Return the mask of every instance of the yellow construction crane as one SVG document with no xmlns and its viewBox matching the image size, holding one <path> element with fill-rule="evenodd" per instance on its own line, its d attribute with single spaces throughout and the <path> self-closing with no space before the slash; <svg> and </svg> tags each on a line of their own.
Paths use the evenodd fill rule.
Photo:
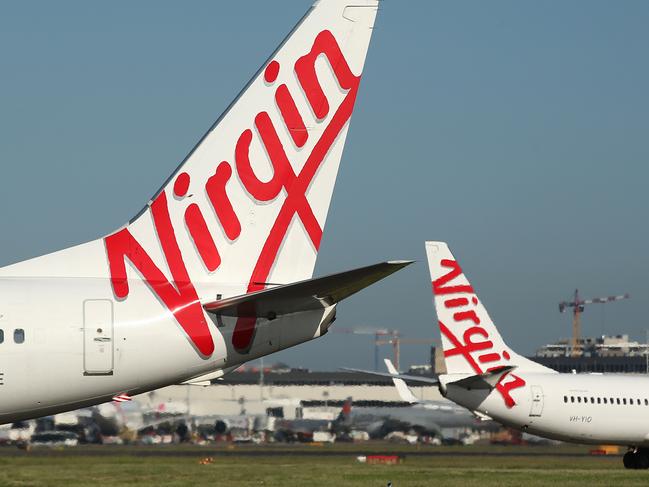
<svg viewBox="0 0 649 487">
<path fill-rule="evenodd" d="M 572 338 L 571 343 L 572 351 L 571 356 L 576 357 L 580 356 L 582 354 L 582 350 L 579 346 L 580 332 L 580 315 L 584 310 L 585 305 L 598 303 L 602 304 L 631 298 L 629 294 L 588 299 L 584 300 L 580 298 L 578 290 L 576 288 L 572 301 L 564 301 L 559 304 L 559 312 L 564 313 L 567 308 L 573 308 L 573 317 Z"/>
</svg>

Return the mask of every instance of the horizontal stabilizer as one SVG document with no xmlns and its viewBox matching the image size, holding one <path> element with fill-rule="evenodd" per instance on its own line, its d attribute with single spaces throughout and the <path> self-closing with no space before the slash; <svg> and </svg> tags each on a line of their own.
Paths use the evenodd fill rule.
<svg viewBox="0 0 649 487">
<path fill-rule="evenodd" d="M 405 374 L 400 374 L 394 375 L 389 373 L 385 373 L 352 368 L 341 368 L 340 370 L 351 372 L 355 372 L 378 376 L 383 377 L 387 377 L 393 379 L 400 379 L 413 382 L 426 383 L 426 384 L 439 385 L 439 381 L 437 378 L 433 377 L 418 376 Z"/>
<path fill-rule="evenodd" d="M 484 389 L 491 390 L 495 388 L 502 378 L 516 368 L 515 366 L 502 366 L 482 374 L 471 376 L 452 382 L 446 385 L 453 385 L 468 389 Z"/>
<path fill-rule="evenodd" d="M 244 317 L 274 317 L 301 311 L 321 309 L 331 306 L 412 263 L 412 261 L 390 261 L 327 276 L 279 286 L 204 304 L 204 308 L 207 312 L 223 316 Z"/>
</svg>

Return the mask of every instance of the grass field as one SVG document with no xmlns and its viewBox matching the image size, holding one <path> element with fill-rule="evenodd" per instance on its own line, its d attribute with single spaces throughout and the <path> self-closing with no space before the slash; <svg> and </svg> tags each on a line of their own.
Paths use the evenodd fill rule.
<svg viewBox="0 0 649 487">
<path fill-rule="evenodd" d="M 233 486 L 384 486 L 391 480 L 394 487 L 407 487 L 436 485 L 451 486 L 544 486 L 556 483 L 557 487 L 573 486 L 644 485 L 649 484 L 649 471 L 629 471 L 622 468 L 620 456 L 602 457 L 581 456 L 586 447 L 425 447 L 417 448 L 380 444 L 369 447 L 353 445 L 315 447 L 311 446 L 220 449 L 208 447 L 82 447 L 65 450 L 38 450 L 23 452 L 7 448 L 0 450 L 0 486 L 69 486 L 92 485 L 182 486 L 186 485 Z M 405 457 L 403 463 L 391 466 L 361 464 L 356 461 L 356 456 L 370 451 L 397 452 Z M 213 463 L 203 465 L 198 462 L 206 456 L 213 457 Z"/>
</svg>

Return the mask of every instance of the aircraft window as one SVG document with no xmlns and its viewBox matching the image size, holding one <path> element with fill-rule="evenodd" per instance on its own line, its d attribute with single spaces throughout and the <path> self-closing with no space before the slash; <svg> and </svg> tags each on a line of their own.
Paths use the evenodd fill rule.
<svg viewBox="0 0 649 487">
<path fill-rule="evenodd" d="M 590 400 L 591 404 L 595 404 L 593 403 L 595 402 L 593 397 L 591 397 Z"/>
<path fill-rule="evenodd" d="M 599 396 L 597 399 L 597 404 L 601 404 L 601 399 Z"/>
<path fill-rule="evenodd" d="M 644 400 L 645 405 L 649 405 L 649 400 L 647 399 Z"/>
<path fill-rule="evenodd" d="M 564 403 L 567 403 L 568 401 L 568 400 L 567 396 L 564 396 Z"/>
<path fill-rule="evenodd" d="M 586 397 L 582 398 L 584 399 L 584 403 L 588 403 L 588 398 Z"/>
<path fill-rule="evenodd" d="M 4 341 L 4 330 L 2 329 L 0 329 L 0 343 L 3 343 Z"/>
<path fill-rule="evenodd" d="M 603 399 L 603 403 L 606 404 L 607 404 L 607 399 L 605 396 Z"/>
<path fill-rule="evenodd" d="M 626 398 L 623 398 L 623 404 L 626 405 L 627 403 L 627 402 Z"/>
<path fill-rule="evenodd" d="M 618 398 L 617 397 L 616 401 L 619 406 L 620 403 L 620 399 Z"/>
<path fill-rule="evenodd" d="M 574 404 L 575 400 L 574 396 L 571 396 L 570 398 L 572 404 L 573 402 Z"/>
<path fill-rule="evenodd" d="M 581 403 L 581 398 L 579 395 L 577 398 L 578 403 Z"/>
<path fill-rule="evenodd" d="M 629 401 L 630 405 L 633 405 L 634 403 L 632 398 L 630 398 Z"/>
<path fill-rule="evenodd" d="M 14 342 L 18 344 L 22 344 L 24 342 L 25 338 L 25 334 L 23 329 L 15 329 L 14 332 Z"/>
</svg>

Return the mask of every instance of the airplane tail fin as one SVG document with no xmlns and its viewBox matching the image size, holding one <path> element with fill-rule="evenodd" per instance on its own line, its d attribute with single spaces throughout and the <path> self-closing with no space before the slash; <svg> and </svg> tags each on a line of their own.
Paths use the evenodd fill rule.
<svg viewBox="0 0 649 487">
<path fill-rule="evenodd" d="M 390 359 L 385 358 L 384 361 L 389 372 L 392 376 L 393 382 L 402 401 L 412 404 L 419 402 L 419 401 L 414 395 L 403 379 L 399 378 L 399 373 L 394 366 Z"/>
<path fill-rule="evenodd" d="M 503 340 L 489 314 L 449 249 L 445 242 L 426 242 L 426 249 L 432 284 L 436 312 L 440 329 L 446 369 L 448 374 L 481 374 L 507 366 L 516 366 L 518 372 L 556 372 L 514 352 Z"/>
<path fill-rule="evenodd" d="M 263 289 L 268 283 L 283 284 L 311 278 L 314 267 L 377 13 L 379 0 L 321 0 L 314 4 L 141 211 L 122 228 L 102 239 L 9 266 L 0 270 L 1 275 L 110 278 L 115 296 L 122 301 L 129 293 L 128 280 L 144 280 L 166 305 L 165 294 L 173 294 L 185 285 L 190 298 L 212 296 L 209 284 L 232 285 L 231 295 Z"/>
<path fill-rule="evenodd" d="M 312 276 L 371 37 L 379 0 L 323 0 L 316 2 L 143 209 L 123 227 L 104 238 L 0 269 L 0 276 L 88 278 L 101 279 L 120 306 L 163 306 L 174 316 L 201 357 L 208 358 L 214 352 L 214 344 L 201 303 L 263 290 L 268 286 L 306 280 Z M 234 332 L 244 338 L 235 351 L 248 354 L 253 335 L 244 316 Z M 119 198 L 119 186 L 113 192 Z"/>
<path fill-rule="evenodd" d="M 117 280 L 124 276 L 126 258 L 144 276 L 157 274 L 154 267 L 164 269 L 165 260 L 175 281 L 191 280 L 199 288 L 201 282 L 244 283 L 248 292 L 262 289 L 269 283 L 289 283 L 311 277 L 320 243 L 378 6 L 378 0 L 323 0 L 315 4 L 224 113 L 205 135 L 141 213 L 125 227 L 105 239 L 111 274 Z M 157 256 L 159 246 L 163 255 Z"/>
<path fill-rule="evenodd" d="M 353 400 L 352 397 L 347 397 L 344 402 L 340 412 L 336 420 L 337 422 L 342 423 L 348 422 L 351 416 Z"/>
</svg>

